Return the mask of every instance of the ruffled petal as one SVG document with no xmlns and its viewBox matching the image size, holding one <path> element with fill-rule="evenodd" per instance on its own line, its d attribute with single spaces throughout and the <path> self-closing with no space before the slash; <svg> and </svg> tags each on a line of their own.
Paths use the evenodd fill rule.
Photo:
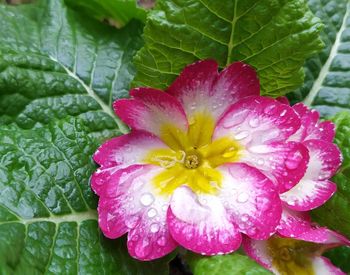
<svg viewBox="0 0 350 275">
<path fill-rule="evenodd" d="M 291 209 L 301 211 L 307 211 L 318 207 L 325 203 L 336 191 L 336 184 L 327 180 L 335 174 L 341 163 L 341 153 L 337 146 L 331 143 L 318 140 L 309 140 L 302 143 L 308 148 L 310 159 L 306 173 L 299 183 L 290 190 L 282 194 L 281 195 L 281 199 L 287 203 Z"/>
<path fill-rule="evenodd" d="M 141 260 L 150 260 L 164 256 L 176 248 L 177 244 L 169 234 L 166 223 L 166 213 L 169 206 L 170 196 L 160 196 L 152 183 L 153 177 L 162 171 L 162 168 L 151 165 L 136 165 L 117 171 L 112 177 L 116 181 L 110 181 L 108 188 L 116 190 L 115 196 L 111 197 L 112 191 L 106 196 L 100 196 L 98 209 L 99 217 L 99 225 L 103 233 L 110 238 L 116 238 L 129 231 L 128 240 L 128 246 L 130 255 Z"/>
<path fill-rule="evenodd" d="M 175 127 L 175 128 L 185 132 L 188 125 L 185 113 L 181 105 L 176 98 L 164 92 L 150 88 L 137 88 L 130 91 L 131 99 L 123 99 L 115 101 L 113 105 L 116 114 L 128 125 L 133 129 L 148 131 L 160 137 L 169 127 Z"/>
<path fill-rule="evenodd" d="M 239 231 L 254 239 L 267 239 L 275 232 L 281 217 L 281 202 L 279 198 L 278 193 L 272 182 L 263 174 L 256 169 L 242 163 L 233 163 L 217 167 L 223 176 L 220 193 L 218 195 L 226 210 L 230 217 L 231 221 L 239 227 Z"/>
<path fill-rule="evenodd" d="M 308 150 L 302 144 L 294 142 L 276 142 L 272 144 L 252 146 L 247 145 L 245 149 L 241 154 L 240 161 L 244 162 L 258 169 L 270 178 L 278 189 L 280 193 L 287 191 L 296 185 L 305 174 L 309 160 Z"/>
<path fill-rule="evenodd" d="M 252 96 L 238 101 L 238 102 L 230 106 L 228 110 L 223 114 L 222 118 L 218 121 L 213 138 L 216 139 L 223 137 L 232 137 L 244 145 L 254 146 L 268 144 L 274 142 L 283 141 L 283 142 L 299 129 L 300 125 L 300 120 L 298 116 L 292 108 L 273 99 L 272 98 Z"/>
<path fill-rule="evenodd" d="M 290 209 L 286 206 L 283 207 L 282 215 L 279 226 L 278 226 L 277 230 L 280 236 L 293 238 L 301 235 L 308 231 L 312 230 L 312 226 L 311 219 L 308 213 L 309 212 L 300 212 L 294 211 Z"/>
<path fill-rule="evenodd" d="M 183 105 L 187 115 L 191 119 L 195 113 L 209 113 L 213 115 L 214 119 L 217 119 L 229 105 L 244 97 L 252 95 L 259 95 L 260 88 L 256 73 L 249 65 L 238 62 L 232 64 L 219 73 L 217 63 L 213 60 L 204 60 L 190 65 L 185 68 L 180 75 L 169 88 L 167 91 L 176 97 Z"/>
<path fill-rule="evenodd" d="M 173 238 L 182 246 L 192 251 L 205 255 L 224 254 L 229 253 L 239 248 L 242 238 L 236 227 L 229 221 L 225 210 L 219 199 L 215 196 L 211 195 L 197 195 L 189 188 L 184 186 L 176 189 L 173 195 L 167 216 L 167 220 L 170 232 Z"/>
<path fill-rule="evenodd" d="M 94 161 L 101 165 L 101 170 L 107 168 L 114 167 L 118 167 L 122 168 L 130 165 L 137 164 L 145 164 L 145 158 L 151 150 L 169 149 L 159 138 L 147 132 L 143 131 L 133 130 L 131 133 L 114 138 L 107 141 L 98 148 L 93 157 Z"/>
<path fill-rule="evenodd" d="M 281 222 L 278 228 L 278 234 L 282 236 L 304 241 L 324 244 L 330 247 L 345 245 L 350 245 L 350 241 L 343 236 L 325 227 L 320 227 L 316 224 L 312 222 L 310 217 L 307 212 L 300 212 L 294 211 L 284 207 L 282 215 Z"/>
<path fill-rule="evenodd" d="M 314 273 L 318 275 L 331 275 L 329 274 L 336 275 L 346 275 L 346 273 L 345 273 L 331 263 L 331 261 L 327 258 L 319 256 L 320 257 L 314 257 L 312 262 Z"/>
<path fill-rule="evenodd" d="M 329 142 L 333 141 L 335 134 L 335 127 L 333 123 L 329 121 L 319 122 L 319 112 L 313 109 L 309 109 L 307 106 L 302 103 L 298 103 L 293 106 L 293 108 L 299 116 L 301 120 L 301 126 L 295 134 L 288 139 L 290 140 L 297 141 L 301 141 L 313 139 L 317 139 Z"/>
</svg>

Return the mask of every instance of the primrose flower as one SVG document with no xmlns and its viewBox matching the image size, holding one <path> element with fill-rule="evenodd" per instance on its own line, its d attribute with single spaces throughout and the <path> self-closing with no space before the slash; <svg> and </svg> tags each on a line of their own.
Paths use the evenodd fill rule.
<svg viewBox="0 0 350 275">
<path fill-rule="evenodd" d="M 244 234 L 255 240 L 265 240 L 275 233 L 282 214 L 282 197 L 304 177 L 309 161 L 309 152 L 303 140 L 298 140 L 297 136 L 304 137 L 305 128 L 300 115 L 291 107 L 274 99 L 259 96 L 259 84 L 255 71 L 247 65 L 239 62 L 233 63 L 219 73 L 216 61 L 206 60 L 189 65 L 165 92 L 150 88 L 138 88 L 130 91 L 131 98 L 118 100 L 114 104 L 115 113 L 132 129 L 130 133 L 110 140 L 103 144 L 94 155 L 94 159 L 101 167 L 92 175 L 91 183 L 93 190 L 100 196 L 98 208 L 100 228 L 108 238 L 117 238 L 128 232 L 128 249 L 131 256 L 141 260 L 149 260 L 161 257 L 175 249 L 179 245 L 195 252 L 207 255 L 229 253 L 239 248 Z"/>
<path fill-rule="evenodd" d="M 326 228 L 322 228 L 311 226 L 304 233 L 297 238 L 285 238 L 275 235 L 267 240 L 254 240 L 246 238 L 243 242 L 243 247 L 248 256 L 254 259 L 261 265 L 276 274 L 331 274 L 338 275 L 345 274 L 331 263 L 329 259 L 321 256 L 326 250 L 339 246 L 345 245 L 349 246 L 350 242 L 343 236 Z"/>
</svg>

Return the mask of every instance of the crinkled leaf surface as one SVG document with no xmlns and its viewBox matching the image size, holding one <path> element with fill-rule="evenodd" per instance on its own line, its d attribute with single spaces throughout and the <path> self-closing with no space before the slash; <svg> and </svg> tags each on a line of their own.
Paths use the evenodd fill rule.
<svg viewBox="0 0 350 275">
<path fill-rule="evenodd" d="M 75 8 L 78 11 L 84 11 L 88 14 L 100 20 L 108 20 L 112 24 L 121 27 L 125 26 L 130 20 L 134 18 L 142 21 L 143 23 L 146 19 L 146 10 L 145 10 L 137 5 L 136 0 L 88 0 L 90 1 L 82 0 L 65 0 L 68 4 Z"/>
<path fill-rule="evenodd" d="M 326 45 L 324 49 L 321 53 L 307 61 L 306 66 L 306 80 L 304 86 L 290 97 L 295 101 L 299 101 L 303 100 L 306 104 L 319 110 L 323 117 L 331 117 L 341 111 L 350 110 L 350 76 L 349 72 L 350 68 L 350 5 L 348 1 L 340 0 L 309 0 L 310 7 L 317 16 L 321 18 L 325 25 L 325 29 L 322 33 L 322 38 Z"/>
<path fill-rule="evenodd" d="M 161 89 L 167 87 L 182 69 L 186 65 L 200 59 L 213 58 L 217 60 L 222 68 L 235 60 L 241 60 L 252 65 L 257 69 L 261 82 L 262 94 L 276 96 L 287 93 L 303 84 L 303 72 L 302 67 L 306 58 L 320 50 L 322 44 L 319 38 L 321 23 L 310 11 L 305 1 L 301 0 L 281 0 L 277 1 L 263 0 L 224 0 L 220 1 L 200 0 L 158 0 L 156 9 L 150 12 L 144 32 L 145 46 L 140 50 L 135 59 L 135 63 L 138 71 L 134 82 L 134 86 L 156 86 Z"/>
<path fill-rule="evenodd" d="M 130 59 L 141 45 L 140 34 L 142 26 L 136 23 L 129 24 L 121 31 L 82 16 L 66 8 L 62 0 L 41 0 L 35 4 L 15 7 L 0 6 L 0 232 L 0 274 L 135 274 L 166 273 L 167 267 L 165 260 L 151 263 L 142 263 L 129 258 L 124 240 L 111 241 L 104 238 L 97 227 L 96 198 L 89 187 L 89 177 L 96 168 L 91 158 L 98 145 L 107 138 L 126 130 L 114 115 L 110 107 L 113 100 L 127 95 L 129 83 L 135 73 Z"/>
<path fill-rule="evenodd" d="M 265 269 L 248 257 L 237 253 L 227 255 L 219 256 L 204 257 L 197 255 L 189 254 L 191 255 L 186 257 L 194 275 L 221 275 L 225 274 L 236 275 L 263 275 L 272 274 L 271 272 Z"/>
</svg>

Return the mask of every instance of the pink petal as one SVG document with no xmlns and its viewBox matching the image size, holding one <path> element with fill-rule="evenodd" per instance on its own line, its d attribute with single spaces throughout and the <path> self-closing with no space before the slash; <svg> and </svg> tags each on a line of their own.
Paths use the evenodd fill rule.
<svg viewBox="0 0 350 275">
<path fill-rule="evenodd" d="M 345 273 L 331 263 L 331 261 L 327 258 L 319 256 L 320 257 L 314 257 L 312 262 L 313 266 L 314 273 L 318 275 L 331 275 L 329 274 L 336 275 L 346 275 L 346 273 Z"/>
<path fill-rule="evenodd" d="M 278 227 L 278 232 L 280 236 L 293 238 L 301 235 L 308 231 L 312 230 L 311 218 L 310 217 L 308 213 L 309 212 L 300 212 L 294 211 L 290 209 L 286 206 L 283 207 L 282 216 L 280 221 L 280 225 Z"/>
<path fill-rule="evenodd" d="M 343 236 L 325 227 L 320 227 L 316 224 L 312 223 L 310 217 L 307 212 L 299 212 L 284 208 L 283 210 L 281 222 L 278 228 L 278 234 L 284 237 L 288 237 L 309 242 L 320 243 L 327 245 L 330 247 L 345 245 L 350 245 L 350 241 Z"/>
<path fill-rule="evenodd" d="M 298 116 L 292 108 L 273 99 L 265 97 L 252 96 L 240 100 L 236 103 L 230 106 L 228 110 L 223 114 L 222 118 L 218 121 L 214 134 L 214 139 L 227 136 L 235 138 L 240 143 L 244 145 L 255 146 L 269 144 L 273 142 L 284 141 L 299 129 L 300 125 L 300 120 Z"/>
<path fill-rule="evenodd" d="M 230 217 L 231 221 L 239 227 L 239 231 L 254 239 L 267 239 L 275 232 L 281 217 L 281 202 L 279 198 L 278 193 L 272 182 L 263 174 L 256 169 L 242 163 L 234 163 L 221 166 L 217 169 L 222 173 L 223 177 L 221 189 L 218 195 L 226 210 Z"/>
<path fill-rule="evenodd" d="M 188 126 L 186 116 L 181 105 L 176 98 L 164 92 L 150 88 L 137 88 L 130 91 L 131 99 L 123 99 L 115 101 L 113 105 L 116 114 L 127 124 L 133 129 L 148 131 L 160 137 L 162 132 L 162 127 L 169 125 L 177 126 L 176 127 L 181 130 L 186 131 Z"/>
<path fill-rule="evenodd" d="M 227 107 L 241 98 L 252 95 L 259 95 L 259 82 L 255 71 L 249 65 L 238 62 L 232 64 L 226 68 L 219 74 L 217 63 L 213 60 L 206 60 L 197 62 L 186 67 L 179 76 L 169 88 L 168 92 L 176 97 L 183 105 L 188 117 L 192 117 L 195 112 L 207 112 L 218 118 Z"/>
<path fill-rule="evenodd" d="M 208 195 L 197 195 L 191 191 L 188 187 L 183 186 L 175 190 L 172 198 L 170 207 L 168 211 L 167 218 L 170 233 L 177 242 L 184 247 L 192 251 L 205 255 L 224 254 L 229 253 L 239 248 L 241 241 L 241 235 L 233 224 L 229 221 L 224 208 L 220 201 L 216 196 Z"/>
<path fill-rule="evenodd" d="M 285 96 L 279 96 L 281 97 L 277 97 L 276 100 L 283 104 L 290 105 L 290 103 L 287 97 Z"/>
<path fill-rule="evenodd" d="M 341 163 L 341 153 L 337 146 L 331 143 L 318 140 L 309 140 L 302 143 L 308 148 L 310 159 L 308 167 L 304 176 L 299 183 L 290 190 L 282 194 L 281 195 L 281 199 L 287 203 L 291 209 L 302 211 L 307 211 L 318 207 L 325 203 L 336 191 L 336 184 L 327 180 L 335 174 Z"/>
<path fill-rule="evenodd" d="M 120 167 L 124 167 L 135 164 L 143 164 L 145 156 L 149 153 L 150 150 L 158 149 L 162 149 L 169 148 L 157 137 L 147 132 L 135 130 L 134 129 L 131 133 L 114 138 L 107 141 L 98 148 L 93 157 L 94 161 L 101 165 L 103 169 L 117 166 Z"/>
<path fill-rule="evenodd" d="M 267 241 L 257 240 L 255 240 L 245 237 L 242 242 L 242 246 L 246 254 L 257 262 L 262 266 L 269 270 L 273 270 L 272 262 L 272 258 L 269 254 L 268 248 L 267 245 Z"/>
<path fill-rule="evenodd" d="M 301 141 L 313 139 L 317 139 L 325 141 L 332 142 L 334 138 L 335 134 L 335 127 L 333 123 L 329 121 L 319 122 L 319 113 L 315 110 L 310 109 L 302 103 L 298 103 L 293 106 L 293 108 L 299 116 L 301 120 L 301 125 L 299 130 L 292 136 L 291 136 L 289 140 L 297 141 Z"/>
<path fill-rule="evenodd" d="M 276 142 L 265 145 L 247 145 L 245 150 L 242 154 L 240 161 L 244 162 L 258 169 L 270 178 L 278 189 L 280 193 L 290 189 L 297 184 L 304 175 L 306 171 L 309 160 L 308 150 L 300 143 L 290 142 Z"/>
<path fill-rule="evenodd" d="M 153 185 L 152 181 L 153 177 L 162 171 L 162 168 L 151 165 L 135 165 L 118 171 L 110 177 L 115 179 L 107 183 L 106 189 L 116 190 L 114 198 L 111 196 L 113 192 L 106 190 L 104 194 L 100 197 L 98 210 L 99 216 L 99 225 L 103 233 L 110 238 L 116 238 L 129 231 L 128 242 L 129 253 L 134 257 L 141 260 L 149 260 L 161 257 L 173 250 L 177 245 L 169 234 L 166 223 L 166 213 L 169 206 L 170 197 L 164 195 L 160 196 Z"/>
</svg>

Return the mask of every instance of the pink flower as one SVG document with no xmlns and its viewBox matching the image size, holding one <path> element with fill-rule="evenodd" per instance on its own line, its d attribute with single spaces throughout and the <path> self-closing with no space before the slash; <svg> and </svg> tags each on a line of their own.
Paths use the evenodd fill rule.
<svg viewBox="0 0 350 275">
<path fill-rule="evenodd" d="M 131 133 L 112 139 L 103 144 L 94 155 L 94 160 L 101 166 L 92 177 L 91 184 L 94 191 L 100 196 L 98 209 L 100 228 L 108 238 L 117 238 L 128 232 L 128 247 L 130 255 L 141 260 L 149 260 L 161 257 L 175 249 L 179 245 L 195 252 L 207 255 L 229 253 L 239 248 L 244 234 L 254 240 L 265 240 L 275 233 L 278 227 L 281 232 L 286 228 L 280 224 L 283 203 L 284 213 L 299 214 L 303 211 L 320 205 L 334 193 L 334 185 L 327 180 L 340 164 L 339 150 L 331 143 L 334 133 L 333 125 L 326 123 L 320 124 L 311 111 L 299 112 L 299 107 L 291 107 L 275 99 L 259 96 L 259 83 L 254 70 L 246 64 L 238 62 L 232 64 L 219 73 L 216 61 L 206 60 L 187 66 L 166 92 L 148 88 L 138 88 L 130 91 L 131 99 L 117 100 L 114 104 L 115 113 L 132 128 Z M 317 129 L 326 129 L 327 141 Z M 328 146 L 334 148 L 325 155 L 321 151 Z M 312 159 L 317 164 L 309 166 L 309 152 Z M 306 190 L 299 193 L 299 185 L 307 186 Z M 322 198 L 318 200 L 318 194 L 322 194 Z M 289 224 L 289 218 L 283 222 Z"/>
<path fill-rule="evenodd" d="M 326 228 L 308 227 L 310 228 L 297 238 L 284 238 L 276 235 L 267 240 L 260 241 L 246 238 L 243 242 L 243 247 L 248 256 L 249 256 L 255 260 L 261 265 L 270 270 L 275 274 L 331 274 L 338 275 L 345 274 L 331 263 L 329 259 L 321 256 L 326 250 L 339 246 L 346 245 L 350 246 L 350 242 L 344 237 Z"/>
</svg>

